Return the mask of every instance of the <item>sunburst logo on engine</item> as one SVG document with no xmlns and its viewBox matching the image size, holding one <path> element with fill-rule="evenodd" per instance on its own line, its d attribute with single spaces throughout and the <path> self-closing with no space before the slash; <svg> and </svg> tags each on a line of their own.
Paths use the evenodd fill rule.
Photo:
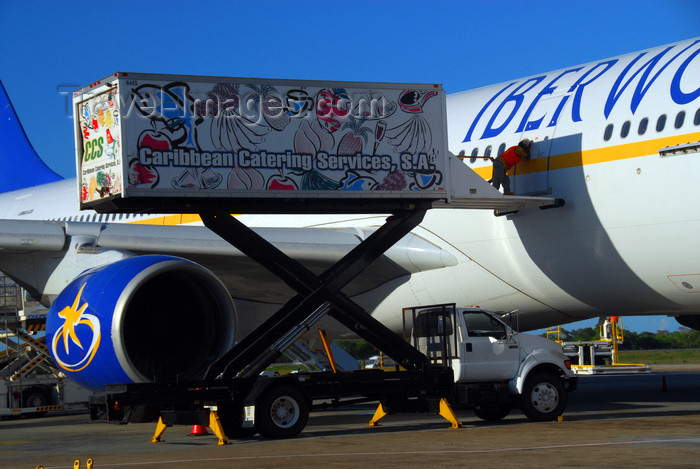
<svg viewBox="0 0 700 469">
<path fill-rule="evenodd" d="M 80 289 L 72 305 L 64 308 L 57 315 L 64 319 L 64 323 L 57 329 L 51 343 L 53 356 L 59 367 L 70 372 L 77 372 L 88 366 L 94 357 L 100 343 L 101 333 L 99 320 L 95 315 L 84 313 L 89 304 L 85 302 L 80 306 L 80 302 L 85 283 Z M 89 344 L 86 349 L 83 343 Z"/>
</svg>

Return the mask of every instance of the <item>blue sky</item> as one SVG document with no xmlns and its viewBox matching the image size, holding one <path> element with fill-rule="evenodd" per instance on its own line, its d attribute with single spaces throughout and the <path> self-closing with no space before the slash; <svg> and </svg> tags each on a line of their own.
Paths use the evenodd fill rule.
<svg viewBox="0 0 700 469">
<path fill-rule="evenodd" d="M 420 1 L 263 1 L 122 1 L 115 3 L 0 0 L 0 77 L 36 151 L 53 170 L 65 177 L 75 176 L 72 124 L 66 93 L 118 71 L 250 77 L 395 82 L 442 83 L 448 94 L 630 52 L 700 35 L 700 2 L 696 0 L 631 0 L 544 1 L 540 0 Z M 676 329 L 675 321 L 664 318 L 638 320 L 629 317 L 625 322 L 630 330 Z"/>
</svg>

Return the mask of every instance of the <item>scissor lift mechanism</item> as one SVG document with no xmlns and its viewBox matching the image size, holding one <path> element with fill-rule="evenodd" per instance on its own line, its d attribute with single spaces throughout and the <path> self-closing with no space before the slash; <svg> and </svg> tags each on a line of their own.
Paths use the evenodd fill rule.
<svg viewBox="0 0 700 469">
<path fill-rule="evenodd" d="M 453 371 L 448 367 L 431 364 L 426 356 L 374 318 L 340 290 L 386 251 L 419 224 L 429 208 L 453 208 L 495 209 L 507 214 L 529 207 L 549 208 L 564 205 L 561 199 L 496 195 L 453 197 L 447 205 L 442 199 L 397 200 L 392 206 L 389 200 L 375 206 L 364 205 L 354 209 L 391 214 L 383 225 L 319 276 L 284 253 L 220 207 L 215 211 L 203 209 L 197 210 L 205 226 L 278 277 L 296 292 L 277 312 L 211 364 L 203 380 L 194 382 L 125 384 L 108 386 L 106 394 L 93 402 L 107 411 L 109 420 L 127 420 L 129 416 L 116 411 L 114 403 L 130 406 L 168 403 L 177 412 L 163 412 L 154 440 L 158 442 L 167 425 L 174 424 L 200 425 L 204 422 L 219 422 L 203 409 L 203 403 L 218 405 L 222 420 L 228 421 L 273 386 L 287 383 L 302 388 L 307 399 L 332 399 L 333 405 L 350 396 L 362 396 L 354 402 L 381 401 L 381 414 L 401 411 L 432 410 L 450 420 L 454 429 L 461 426 L 444 398 L 451 398 L 454 388 Z M 275 361 L 280 355 L 326 313 L 400 364 L 405 371 L 362 370 L 344 373 L 320 372 L 281 378 L 260 378 L 259 374 Z M 289 211 L 280 205 L 277 210 L 292 213 L 317 213 L 325 207 L 308 200 L 305 205 L 290 200 Z M 472 173 L 469 187 L 488 184 Z M 480 189 L 469 189 L 476 194 L 489 193 Z M 224 435 L 221 429 L 214 429 L 217 435 Z"/>
</svg>

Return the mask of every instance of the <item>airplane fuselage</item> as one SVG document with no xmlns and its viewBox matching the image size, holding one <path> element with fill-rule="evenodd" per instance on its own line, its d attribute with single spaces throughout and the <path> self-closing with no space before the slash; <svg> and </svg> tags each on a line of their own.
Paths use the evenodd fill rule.
<svg viewBox="0 0 700 469">
<path fill-rule="evenodd" d="M 447 96 L 449 147 L 452 153 L 466 155 L 465 162 L 487 180 L 491 175 L 491 161 L 474 157 L 494 156 L 526 137 L 533 141 L 530 160 L 518 164 L 511 178 L 514 191 L 520 195 L 549 195 L 566 200 L 565 207 L 544 211 L 531 209 L 498 218 L 488 210 L 432 209 L 414 233 L 457 258 L 456 265 L 395 279 L 355 298 L 388 326 L 400 328 L 400 307 L 445 302 L 478 306 L 497 311 L 517 311 L 520 329 L 531 329 L 606 315 L 666 314 L 676 316 L 700 314 L 700 229 L 700 187 L 694 182 L 700 169 L 699 152 L 660 154 L 659 149 L 700 140 L 700 38 L 684 42 Z M 76 183 L 72 179 L 0 195 L 0 219 L 67 220 L 113 223 L 180 223 L 169 217 L 102 215 L 77 211 Z M 381 225 L 385 217 L 343 215 L 287 216 L 240 215 L 240 220 L 250 226 L 349 226 L 364 227 Z M 260 305 L 260 310 L 268 312 L 270 305 Z"/>
</svg>

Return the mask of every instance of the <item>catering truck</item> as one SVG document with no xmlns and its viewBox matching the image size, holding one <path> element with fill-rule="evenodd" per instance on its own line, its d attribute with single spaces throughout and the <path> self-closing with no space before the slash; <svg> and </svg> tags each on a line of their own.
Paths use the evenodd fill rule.
<svg viewBox="0 0 700 469">
<path fill-rule="evenodd" d="M 407 348 L 427 358 L 421 369 L 368 369 L 346 372 L 334 370 L 331 353 L 331 371 L 300 372 L 282 376 L 237 377 L 219 382 L 215 385 L 200 382 L 182 383 L 177 388 L 171 384 L 134 384 L 108 387 L 107 399 L 93 401 L 93 415 L 99 411 L 113 419 L 128 419 L 131 408 L 142 410 L 144 405 L 157 406 L 168 404 L 173 408 L 190 406 L 195 402 L 216 405 L 224 433 L 233 436 L 248 436 L 258 433 L 269 438 L 287 438 L 295 436 L 303 430 L 311 410 L 353 403 L 379 401 L 379 406 L 369 425 L 374 425 L 386 415 L 397 412 L 434 411 L 461 427 L 451 409 L 471 409 L 480 419 L 498 422 L 516 406 L 533 421 L 553 421 L 565 411 L 568 392 L 576 389 L 576 379 L 559 343 L 541 337 L 517 332 L 500 315 L 478 308 L 457 308 L 455 303 L 404 308 L 404 337 Z M 183 419 L 183 412 L 163 411 L 161 419 L 161 434 L 167 425 L 195 421 Z M 233 397 L 236 389 L 247 389 L 246 396 Z M 404 357 L 394 354 L 396 363 L 405 362 Z M 119 404 L 129 411 L 119 411 Z M 238 398 L 240 406 L 232 405 Z"/>
<path fill-rule="evenodd" d="M 508 213 L 530 207 L 554 207 L 554 198 L 502 195 L 448 151 L 445 94 L 440 84 L 373 83 L 161 75 L 119 72 L 73 92 L 79 207 L 105 214 L 196 213 L 204 225 L 235 248 L 219 258 L 233 271 L 238 261 L 247 269 L 265 270 L 294 292 L 273 314 L 237 316 L 231 296 L 236 289 L 203 266 L 182 258 L 151 254 L 129 257 L 80 272 L 55 300 L 46 325 L 54 358 L 73 379 L 106 393 L 92 401 L 93 415 L 113 419 L 146 418 L 152 409 L 158 410 L 163 425 L 212 417 L 206 406 L 213 406 L 228 435 L 256 432 L 271 438 L 293 437 L 303 429 L 310 409 L 318 404 L 334 405 L 350 401 L 381 401 L 381 414 L 466 404 L 488 419 L 502 418 L 516 401 L 532 419 L 555 419 L 563 410 L 571 377 L 558 345 L 522 338 L 494 316 L 484 313 L 474 336 L 469 335 L 469 318 L 453 306 L 416 310 L 408 342 L 376 319 L 343 290 L 391 248 L 402 243 L 430 209 L 494 209 Z M 389 214 L 384 224 L 334 255 L 324 266 L 308 267 L 288 239 L 276 244 L 231 214 Z M 400 369 L 341 372 L 300 373 L 284 377 L 260 377 L 261 373 L 325 315 L 392 358 Z M 143 252 L 184 252 L 181 239 L 155 248 L 134 236 L 126 249 Z M 106 225 L 98 230 L 79 231 L 91 253 L 107 242 Z M 63 309 L 80 308 L 84 323 L 67 326 Z M 79 335 L 88 352 L 74 348 L 63 327 Z M 220 252 L 197 245 L 197 254 L 216 259 Z M 240 334 L 245 319 L 252 332 Z M 255 285 L 269 292 L 277 284 Z"/>
</svg>

